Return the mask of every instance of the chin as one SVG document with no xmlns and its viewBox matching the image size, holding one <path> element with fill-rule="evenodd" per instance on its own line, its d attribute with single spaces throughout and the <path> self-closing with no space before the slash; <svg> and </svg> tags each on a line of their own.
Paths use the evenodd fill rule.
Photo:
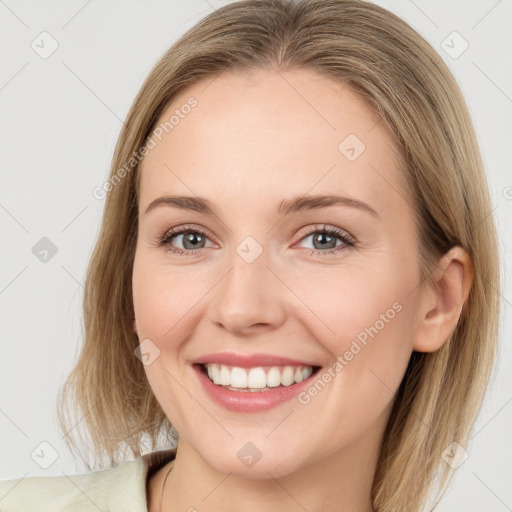
<svg viewBox="0 0 512 512">
<path fill-rule="evenodd" d="M 272 477 L 279 478 L 300 470 L 308 464 L 304 458 L 304 454 L 299 447 L 285 449 L 281 446 L 275 446 L 268 442 L 237 442 L 232 440 L 221 447 L 218 444 L 214 451 L 209 447 L 197 450 L 198 455 L 210 466 L 215 470 L 234 477 L 256 479 L 267 479 Z"/>
</svg>

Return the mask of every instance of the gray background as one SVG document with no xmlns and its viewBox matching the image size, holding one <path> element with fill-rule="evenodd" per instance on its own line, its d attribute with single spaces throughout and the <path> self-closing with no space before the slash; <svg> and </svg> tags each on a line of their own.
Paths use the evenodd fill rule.
<svg viewBox="0 0 512 512">
<path fill-rule="evenodd" d="M 0 361 L 0 479 L 86 472 L 83 466 L 71 456 L 55 425 L 55 403 L 58 391 L 71 367 L 80 344 L 81 302 L 86 267 L 100 223 L 103 202 L 94 198 L 91 191 L 105 181 L 118 134 L 132 101 L 152 65 L 175 40 L 202 17 L 227 1 L 85 1 L 51 2 L 0 0 L 2 64 L 0 69 L 1 151 L 0 223 L 2 235 L 0 277 L 0 322 L 2 355 Z M 501 234 L 500 247 L 503 258 L 510 258 L 512 205 L 512 129 L 512 75 L 506 55 L 511 53 L 512 1 L 473 1 L 381 0 L 376 2 L 402 17 L 431 42 L 453 71 L 469 104 L 488 171 L 495 216 Z M 510 339 L 512 298 L 509 272 L 503 268 L 504 283 L 500 355 L 493 381 L 467 449 L 470 457 L 456 470 L 454 482 L 436 510 L 443 512 L 455 510 L 497 512 L 512 510 L 512 364 Z M 31 250 L 44 236 L 50 239 L 57 249 L 55 256 L 49 252 L 44 263 Z M 40 54 L 51 49 L 52 39 L 59 43 L 55 53 L 43 59 Z M 466 40 L 470 47 L 459 56 Z"/>
</svg>

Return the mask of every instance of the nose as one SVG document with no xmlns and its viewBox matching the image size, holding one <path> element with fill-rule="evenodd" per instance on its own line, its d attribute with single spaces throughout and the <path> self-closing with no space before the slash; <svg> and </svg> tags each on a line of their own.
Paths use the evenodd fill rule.
<svg viewBox="0 0 512 512">
<path fill-rule="evenodd" d="M 254 262 L 248 262 L 234 250 L 228 261 L 229 269 L 224 274 L 219 283 L 212 291 L 213 295 L 207 315 L 211 321 L 232 334 L 240 336 L 248 336 L 277 328 L 284 323 L 286 316 L 285 302 L 287 294 L 286 288 L 276 276 L 276 271 L 269 268 L 265 250 Z"/>
</svg>

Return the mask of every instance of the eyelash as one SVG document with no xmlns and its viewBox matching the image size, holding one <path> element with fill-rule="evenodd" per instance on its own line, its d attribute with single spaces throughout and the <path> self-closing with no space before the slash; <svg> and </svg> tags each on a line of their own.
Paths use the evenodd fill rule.
<svg viewBox="0 0 512 512">
<path fill-rule="evenodd" d="M 347 248 L 355 246 L 355 240 L 347 233 L 338 228 L 328 227 L 324 225 L 320 230 L 316 225 L 313 229 L 307 228 L 302 229 L 299 233 L 301 236 L 300 241 L 310 235 L 319 233 L 338 238 L 343 242 L 343 245 L 328 250 L 308 249 L 304 249 L 310 255 L 323 255 L 337 253 L 341 252 Z M 174 238 L 182 234 L 199 234 L 209 239 L 209 234 L 201 229 L 193 226 L 186 226 L 174 228 L 166 232 L 164 236 L 157 241 L 157 246 L 162 247 L 169 246 L 168 251 L 174 254 L 188 256 L 193 256 L 197 254 L 197 251 L 179 249 L 172 247 L 171 242 Z"/>
</svg>

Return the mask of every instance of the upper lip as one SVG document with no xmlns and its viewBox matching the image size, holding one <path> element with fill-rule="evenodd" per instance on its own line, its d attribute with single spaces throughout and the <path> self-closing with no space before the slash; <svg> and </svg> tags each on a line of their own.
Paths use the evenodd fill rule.
<svg viewBox="0 0 512 512">
<path fill-rule="evenodd" d="M 192 361 L 193 364 L 203 364 L 212 363 L 221 364 L 229 366 L 250 368 L 248 367 L 271 366 L 318 366 L 312 363 L 268 354 L 238 354 L 225 352 L 223 353 L 213 353 L 202 356 Z"/>
</svg>

